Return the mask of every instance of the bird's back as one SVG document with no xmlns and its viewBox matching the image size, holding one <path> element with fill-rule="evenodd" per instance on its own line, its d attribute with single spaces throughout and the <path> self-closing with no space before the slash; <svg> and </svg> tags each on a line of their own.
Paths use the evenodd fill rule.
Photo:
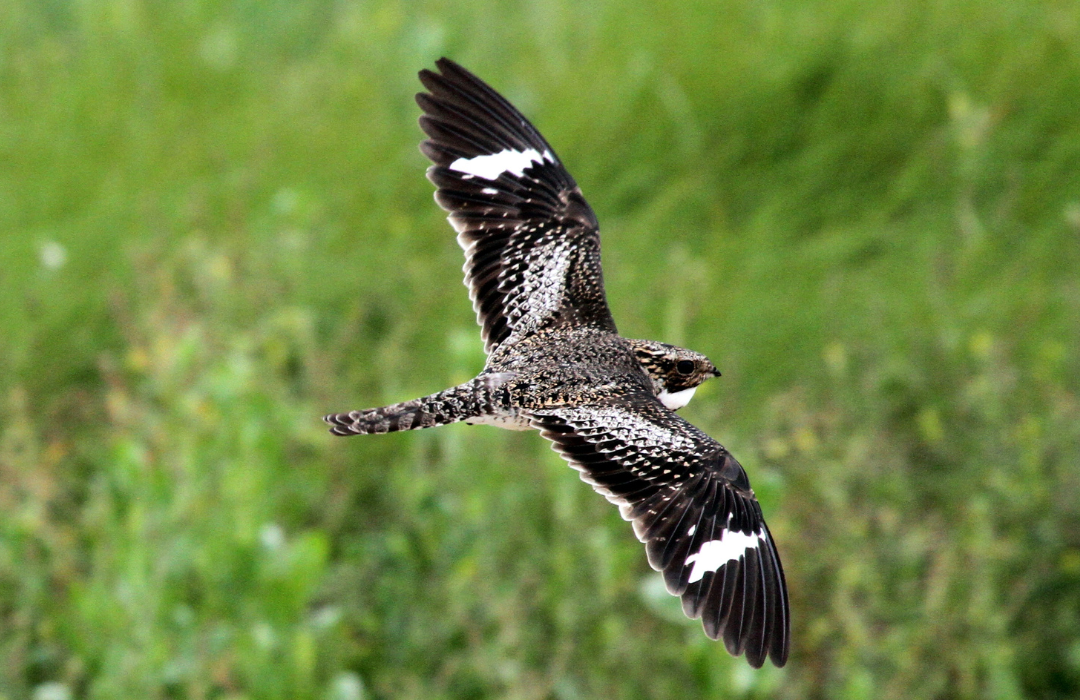
<svg viewBox="0 0 1080 700">
<path fill-rule="evenodd" d="M 485 372 L 512 374 L 512 379 L 508 383 L 512 402 L 518 406 L 578 405 L 588 403 L 598 398 L 641 391 L 651 392 L 651 382 L 628 341 L 615 333 L 586 326 L 565 326 L 545 330 L 500 347 L 489 359 Z"/>
</svg>

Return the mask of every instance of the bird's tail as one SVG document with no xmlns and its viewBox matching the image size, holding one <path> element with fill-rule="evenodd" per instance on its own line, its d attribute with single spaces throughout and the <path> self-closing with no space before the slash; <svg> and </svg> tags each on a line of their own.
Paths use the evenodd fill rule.
<svg viewBox="0 0 1080 700">
<path fill-rule="evenodd" d="M 494 413 L 496 393 L 503 376 L 490 374 L 480 376 L 468 382 L 431 395 L 387 406 L 324 416 L 324 421 L 331 426 L 330 432 L 341 436 L 384 433 L 425 428 L 448 424 Z"/>
</svg>

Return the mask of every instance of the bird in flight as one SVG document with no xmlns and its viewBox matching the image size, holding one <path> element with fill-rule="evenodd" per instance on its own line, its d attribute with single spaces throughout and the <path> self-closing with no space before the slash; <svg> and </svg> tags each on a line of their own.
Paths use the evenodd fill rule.
<svg viewBox="0 0 1080 700">
<path fill-rule="evenodd" d="M 428 137 L 419 148 L 433 163 L 426 173 L 466 255 L 465 278 L 487 353 L 486 368 L 473 380 L 428 396 L 387 406 L 324 416 L 334 435 L 360 435 L 426 428 L 461 421 L 518 430 L 537 429 L 592 487 L 617 506 L 646 548 L 649 565 L 662 573 L 669 592 L 680 597 L 687 617 L 701 618 L 705 633 L 757 668 L 769 657 L 776 666 L 784 666 L 790 650 L 789 599 L 779 556 L 743 467 L 723 446 L 674 412 L 688 403 L 698 385 L 719 373 L 704 354 L 656 341 L 628 339 L 619 335 L 606 301 L 602 277 L 598 221 L 578 186 L 539 131 L 500 94 L 452 60 L 441 58 L 436 71 L 422 70 L 418 75 L 426 90 L 415 97 L 423 111 L 419 124 Z"/>
</svg>

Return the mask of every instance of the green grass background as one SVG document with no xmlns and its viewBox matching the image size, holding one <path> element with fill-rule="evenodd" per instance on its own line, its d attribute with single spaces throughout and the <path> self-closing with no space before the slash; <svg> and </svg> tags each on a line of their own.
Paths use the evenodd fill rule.
<svg viewBox="0 0 1080 700">
<path fill-rule="evenodd" d="M 1074 698 L 1080 696 L 1080 5 L 1070 0 L 657 0 L 653 2 L 354 0 L 9 0 L 0 4 L 0 699 L 660 698 Z M 725 375 L 705 385 L 683 414 L 726 444 L 747 467 L 783 556 L 792 597 L 794 648 L 787 668 L 755 671 L 708 639 L 663 591 L 630 527 L 536 436 L 461 425 L 401 435 L 333 440 L 319 415 L 412 398 L 466 379 L 483 367 L 482 347 L 460 275 L 462 256 L 422 174 L 414 74 L 443 54 L 458 60 L 499 88 L 534 120 L 574 174 L 602 222 L 609 301 L 623 333 L 686 345 L 710 355 Z"/>
</svg>

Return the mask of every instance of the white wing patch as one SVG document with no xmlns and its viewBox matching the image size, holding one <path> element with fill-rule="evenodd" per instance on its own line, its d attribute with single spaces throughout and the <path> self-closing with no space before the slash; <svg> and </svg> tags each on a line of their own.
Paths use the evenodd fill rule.
<svg viewBox="0 0 1080 700">
<path fill-rule="evenodd" d="M 534 164 L 539 164 L 545 161 L 554 162 L 552 154 L 546 150 L 542 154 L 535 149 L 531 148 L 522 151 L 506 149 L 498 153 L 477 156 L 472 158 L 459 158 L 451 163 L 449 169 L 488 180 L 495 180 L 507 171 L 518 177 L 522 176 L 525 169 Z"/>
<path fill-rule="evenodd" d="M 674 392 L 669 392 L 666 388 L 657 395 L 661 402 L 670 410 L 675 411 L 687 405 L 693 396 L 697 387 Z"/>
<path fill-rule="evenodd" d="M 694 564 L 687 583 L 693 583 L 701 580 L 706 572 L 715 572 L 730 561 L 734 561 L 743 557 L 748 549 L 757 548 L 766 536 L 756 533 L 749 535 L 736 531 L 726 531 L 722 540 L 713 540 L 703 543 L 698 552 L 687 557 L 685 565 Z"/>
</svg>

